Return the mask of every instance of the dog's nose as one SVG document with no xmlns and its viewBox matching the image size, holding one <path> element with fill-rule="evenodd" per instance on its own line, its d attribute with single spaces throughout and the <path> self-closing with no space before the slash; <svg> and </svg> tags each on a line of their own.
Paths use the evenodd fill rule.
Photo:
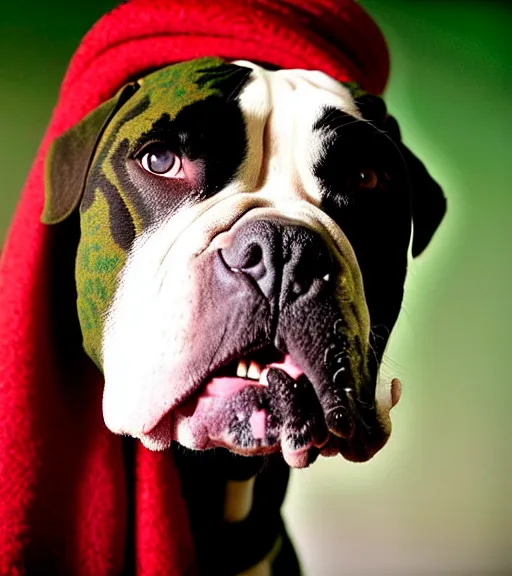
<svg viewBox="0 0 512 576">
<path fill-rule="evenodd" d="M 226 266 L 233 272 L 247 275 L 252 278 L 267 299 L 272 300 L 280 296 L 280 301 L 301 296 L 309 292 L 316 283 L 328 281 L 331 273 L 332 263 L 329 249 L 320 235 L 307 227 L 270 220 L 258 220 L 248 222 L 237 228 L 229 245 L 221 250 L 221 256 Z"/>
</svg>

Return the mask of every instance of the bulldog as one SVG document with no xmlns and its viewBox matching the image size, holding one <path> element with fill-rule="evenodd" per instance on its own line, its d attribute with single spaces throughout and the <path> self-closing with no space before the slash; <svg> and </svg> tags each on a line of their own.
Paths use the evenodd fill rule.
<svg viewBox="0 0 512 576">
<path fill-rule="evenodd" d="M 54 142 L 47 157 L 44 224 L 56 224 L 72 217 L 80 226 L 75 272 L 78 315 L 84 349 L 104 375 L 103 416 L 110 431 L 135 438 L 152 450 L 175 448 L 203 573 L 243 572 L 269 554 L 264 573 L 291 574 L 299 572 L 279 515 L 289 468 L 307 467 L 319 456 L 341 455 L 352 461 L 366 461 L 385 445 L 391 430 L 389 411 L 400 400 L 400 381 L 379 379 L 379 369 L 388 339 L 400 311 L 412 229 L 412 256 L 424 251 L 445 212 L 445 196 L 418 159 L 402 143 L 398 126 L 381 99 L 317 71 L 268 69 L 250 62 L 204 58 L 161 68 L 129 84 Z M 220 516 L 239 523 L 230 534 L 235 560 L 221 564 L 218 542 L 227 537 L 211 528 Z M 211 505 L 216 477 L 247 481 L 226 489 L 238 504 Z M 240 519 L 252 517 L 251 528 L 241 529 Z M 210 486 L 205 495 L 205 472 Z"/>
</svg>

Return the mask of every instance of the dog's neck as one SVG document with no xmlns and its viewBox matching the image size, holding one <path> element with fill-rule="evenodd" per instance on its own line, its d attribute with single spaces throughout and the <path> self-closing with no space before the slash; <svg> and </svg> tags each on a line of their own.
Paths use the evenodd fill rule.
<svg viewBox="0 0 512 576">
<path fill-rule="evenodd" d="M 280 511 L 288 481 L 289 469 L 280 455 L 264 458 L 251 458 L 236 456 L 223 449 L 195 452 L 176 445 L 173 449 L 180 476 L 184 498 L 187 505 L 200 573 L 211 574 L 249 574 L 270 573 L 270 565 L 277 560 L 281 561 L 289 552 L 288 541 Z M 286 561 L 292 568 L 297 562 L 294 556 L 287 556 Z"/>
</svg>

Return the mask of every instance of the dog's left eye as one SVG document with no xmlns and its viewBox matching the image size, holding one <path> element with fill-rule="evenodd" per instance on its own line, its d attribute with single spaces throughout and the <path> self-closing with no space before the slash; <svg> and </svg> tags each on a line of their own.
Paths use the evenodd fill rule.
<svg viewBox="0 0 512 576">
<path fill-rule="evenodd" d="M 358 187 L 366 190 L 373 190 L 377 187 L 379 183 L 379 179 L 378 175 L 376 171 L 370 168 L 365 168 L 367 169 L 360 170 L 358 174 L 356 179 L 356 183 Z"/>
<path fill-rule="evenodd" d="M 376 170 L 370 167 L 358 170 L 352 178 L 352 185 L 361 190 L 368 190 L 370 191 L 378 189 L 384 189 L 391 179 L 386 172 Z"/>
<path fill-rule="evenodd" d="M 164 145 L 155 145 L 150 148 L 145 150 L 140 159 L 141 166 L 148 172 L 160 176 L 168 178 L 177 178 L 182 177 L 182 162 L 180 157 Z"/>
</svg>

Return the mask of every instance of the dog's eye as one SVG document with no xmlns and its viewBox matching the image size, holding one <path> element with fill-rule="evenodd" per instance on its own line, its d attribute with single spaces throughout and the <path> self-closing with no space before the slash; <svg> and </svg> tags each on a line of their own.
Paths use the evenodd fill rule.
<svg viewBox="0 0 512 576">
<path fill-rule="evenodd" d="M 356 183 L 357 187 L 362 189 L 369 190 L 374 190 L 379 184 L 379 177 L 376 171 L 370 168 L 365 168 L 367 169 L 360 170 L 358 174 L 356 179 Z"/>
<path fill-rule="evenodd" d="M 180 157 L 174 153 L 164 145 L 155 145 L 145 151 L 140 160 L 141 165 L 146 171 L 156 175 L 171 178 L 180 177 L 180 173 L 182 172 L 182 163 Z"/>
</svg>

